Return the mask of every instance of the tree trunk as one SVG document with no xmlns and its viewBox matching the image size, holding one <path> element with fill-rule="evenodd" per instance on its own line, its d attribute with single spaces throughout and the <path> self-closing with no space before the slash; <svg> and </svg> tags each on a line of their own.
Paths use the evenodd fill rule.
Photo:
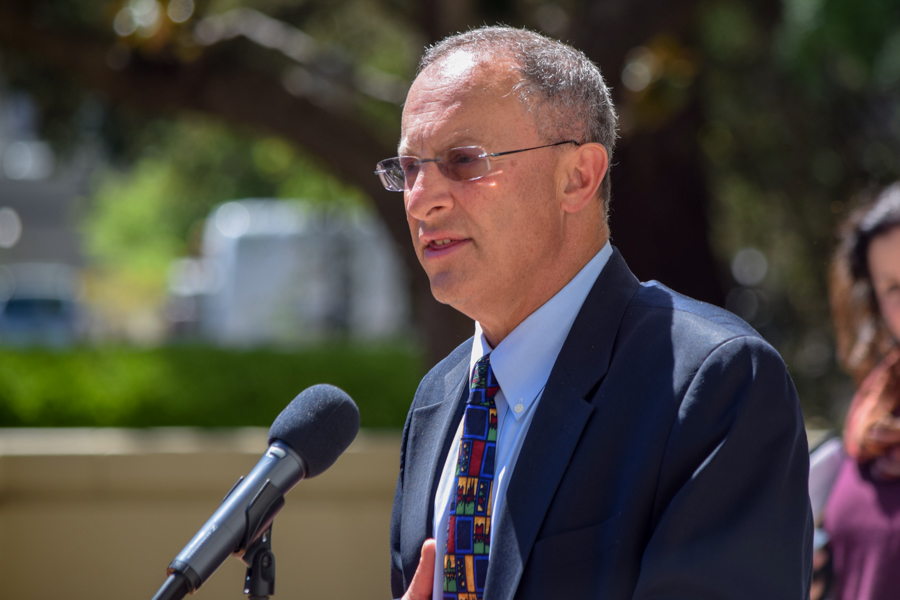
<svg viewBox="0 0 900 600">
<path fill-rule="evenodd" d="M 655 279 L 686 295 L 722 306 L 724 293 L 718 268 L 709 243 L 707 212 L 710 198 L 697 133 L 703 121 L 696 82 L 689 103 L 659 128 L 628 133 L 620 140 L 612 162 L 612 197 L 610 223 L 613 240 L 636 275 L 643 280 Z M 607 82 L 612 87 L 616 106 L 624 106 L 626 89 L 620 78 L 629 52 L 662 33 L 690 40 L 699 1 L 695 0 L 606 0 L 601 2 L 582 0 L 574 19 L 573 43 L 599 64 Z"/>
<path fill-rule="evenodd" d="M 697 142 L 697 131 L 702 121 L 696 100 L 691 108 L 682 112 L 662 129 L 633 135 L 618 149 L 615 168 L 612 172 L 613 198 L 610 221 L 613 240 L 639 279 L 646 280 L 655 279 L 686 295 L 721 306 L 725 303 L 720 274 L 709 244 L 707 211 L 709 198 L 702 158 Z"/>
</svg>

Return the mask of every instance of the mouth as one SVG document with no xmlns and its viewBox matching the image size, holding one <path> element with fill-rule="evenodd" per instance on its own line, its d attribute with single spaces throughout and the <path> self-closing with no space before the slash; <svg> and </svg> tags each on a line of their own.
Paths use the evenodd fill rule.
<svg viewBox="0 0 900 600">
<path fill-rule="evenodd" d="M 436 258 L 448 254 L 471 240 L 466 239 L 442 238 L 437 239 L 433 239 L 424 246 L 424 253 L 427 258 Z"/>
</svg>

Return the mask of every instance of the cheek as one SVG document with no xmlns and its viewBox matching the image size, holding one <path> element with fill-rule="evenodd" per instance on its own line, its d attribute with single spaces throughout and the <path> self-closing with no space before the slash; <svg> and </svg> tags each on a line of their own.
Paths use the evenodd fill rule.
<svg viewBox="0 0 900 600">
<path fill-rule="evenodd" d="M 407 211 L 406 216 L 408 225 L 413 245 L 417 250 L 418 246 L 417 241 L 418 237 L 419 221 L 412 217 Z"/>
<path fill-rule="evenodd" d="M 895 298 L 886 302 L 881 305 L 881 309 L 882 315 L 890 330 L 895 339 L 900 340 L 900 299 Z"/>
<path fill-rule="evenodd" d="M 518 188 L 523 191 L 517 195 L 513 208 L 506 216 L 510 225 L 514 224 L 518 233 L 533 238 L 539 238 L 550 234 L 553 230 L 560 214 L 557 206 L 554 201 L 555 194 L 551 175 L 546 169 L 533 169 L 525 170 L 526 174 Z"/>
</svg>

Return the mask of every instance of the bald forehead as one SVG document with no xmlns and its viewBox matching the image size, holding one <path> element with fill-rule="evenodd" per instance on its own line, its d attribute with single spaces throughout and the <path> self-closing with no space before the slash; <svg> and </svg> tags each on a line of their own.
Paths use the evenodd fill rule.
<svg viewBox="0 0 900 600">
<path fill-rule="evenodd" d="M 418 75 L 410 91 L 410 98 L 416 90 L 416 84 L 421 82 L 429 86 L 440 85 L 448 89 L 455 89 L 459 94 L 472 93 L 482 93 L 506 96 L 521 80 L 519 72 L 511 59 L 501 56 L 495 56 L 464 50 L 457 50 L 431 64 Z"/>
<path fill-rule="evenodd" d="M 439 71 L 442 76 L 449 79 L 466 79 L 472 76 L 479 67 L 481 63 L 476 55 L 472 52 L 461 49 L 453 52 L 432 64 L 422 72 L 422 73 Z"/>
<path fill-rule="evenodd" d="M 417 145 L 418 141 L 409 137 L 423 116 L 434 119 L 460 112 L 473 105 L 478 105 L 517 102 L 516 87 L 521 82 L 521 76 L 515 64 L 508 58 L 484 55 L 461 49 L 439 59 L 423 70 L 417 77 L 411 87 L 403 110 L 400 148 L 410 149 Z"/>
</svg>

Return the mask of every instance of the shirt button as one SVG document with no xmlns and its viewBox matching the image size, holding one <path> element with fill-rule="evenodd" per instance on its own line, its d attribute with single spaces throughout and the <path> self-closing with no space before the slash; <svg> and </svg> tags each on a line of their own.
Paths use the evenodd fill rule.
<svg viewBox="0 0 900 600">
<path fill-rule="evenodd" d="M 524 410 L 524 406 L 521 402 L 514 406 L 514 411 L 519 414 L 523 412 Z"/>
</svg>

